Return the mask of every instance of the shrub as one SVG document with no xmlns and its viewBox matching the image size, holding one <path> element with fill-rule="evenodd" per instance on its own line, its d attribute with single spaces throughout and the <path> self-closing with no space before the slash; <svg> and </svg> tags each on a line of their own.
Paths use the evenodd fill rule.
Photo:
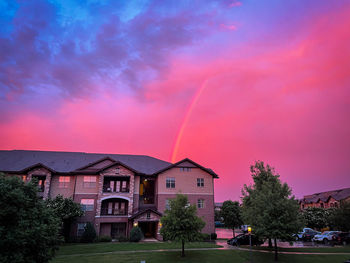
<svg viewBox="0 0 350 263">
<path fill-rule="evenodd" d="M 96 237 L 96 232 L 93 226 L 90 222 L 88 222 L 85 227 L 84 230 L 84 232 L 81 238 L 81 242 L 87 243 L 91 243 L 95 241 Z"/>
<path fill-rule="evenodd" d="M 112 240 L 113 239 L 109 236 L 100 236 L 99 238 L 99 242 L 111 242 Z"/>
<path fill-rule="evenodd" d="M 139 242 L 142 238 L 143 240 L 143 234 L 140 228 L 138 227 L 133 227 L 130 232 L 130 241 L 133 242 Z"/>
<path fill-rule="evenodd" d="M 129 240 L 126 236 L 122 235 L 124 236 L 121 236 L 117 238 L 119 242 L 128 242 Z"/>
<path fill-rule="evenodd" d="M 216 240 L 217 238 L 217 234 L 215 233 L 211 233 L 210 236 L 211 241 L 212 240 Z"/>
<path fill-rule="evenodd" d="M 202 240 L 205 241 L 210 241 L 210 235 L 205 233 L 200 234 L 202 235 Z"/>
</svg>

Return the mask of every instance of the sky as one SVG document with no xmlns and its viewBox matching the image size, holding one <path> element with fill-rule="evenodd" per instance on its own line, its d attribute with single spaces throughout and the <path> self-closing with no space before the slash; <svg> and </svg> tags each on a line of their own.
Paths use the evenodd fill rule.
<svg viewBox="0 0 350 263">
<path fill-rule="evenodd" d="M 128 1 L 29 0 L 15 1 L 0 0 L 0 149 L 7 150 L 15 149 L 137 154 L 143 154 L 174 162 L 187 157 L 202 165 L 213 169 L 221 177 L 215 180 L 215 201 L 239 200 L 243 184 L 252 184 L 249 166 L 260 160 L 274 167 L 282 182 L 287 182 L 296 197 L 323 191 L 350 187 L 349 163 L 350 155 L 350 1 L 259 0 L 153 1 L 142 0 Z"/>
</svg>

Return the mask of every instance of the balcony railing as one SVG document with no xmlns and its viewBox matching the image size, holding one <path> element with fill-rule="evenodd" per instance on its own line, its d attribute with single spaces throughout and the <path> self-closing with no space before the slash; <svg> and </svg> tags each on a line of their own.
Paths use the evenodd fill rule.
<svg viewBox="0 0 350 263">
<path fill-rule="evenodd" d="M 127 193 L 129 192 L 129 188 L 128 187 L 124 188 L 116 189 L 111 188 L 109 185 L 105 185 L 104 187 L 103 185 L 103 192 L 106 193 L 110 192 L 113 193 Z"/>
<path fill-rule="evenodd" d="M 120 216 L 127 215 L 128 209 L 123 209 L 125 210 L 119 209 L 114 209 L 102 208 L 101 211 L 101 216 Z"/>
</svg>

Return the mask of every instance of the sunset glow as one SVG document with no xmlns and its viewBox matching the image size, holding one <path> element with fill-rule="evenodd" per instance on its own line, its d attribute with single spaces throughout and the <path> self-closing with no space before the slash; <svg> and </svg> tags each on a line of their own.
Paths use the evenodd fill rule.
<svg viewBox="0 0 350 263">
<path fill-rule="evenodd" d="M 350 155 L 350 3 L 346 0 L 332 1 L 273 0 L 269 1 L 146 1 L 45 1 L 0 1 L 0 149 L 5 150 L 15 149 L 140 154 L 153 156 L 167 161 L 176 162 L 186 157 L 215 171 L 221 177 L 215 181 L 215 201 L 240 200 L 242 185 L 251 183 L 249 167 L 256 160 L 262 160 L 274 167 L 281 176 L 281 180 L 288 183 L 297 197 L 317 192 L 350 187 L 350 177 L 347 167 Z"/>
</svg>

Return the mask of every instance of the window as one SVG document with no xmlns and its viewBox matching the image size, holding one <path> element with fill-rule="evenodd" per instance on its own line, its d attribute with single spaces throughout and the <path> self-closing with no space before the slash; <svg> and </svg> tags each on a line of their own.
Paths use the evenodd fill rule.
<svg viewBox="0 0 350 263">
<path fill-rule="evenodd" d="M 197 187 L 204 187 L 204 178 L 197 178 Z"/>
<path fill-rule="evenodd" d="M 80 236 L 78 237 L 82 236 L 85 230 L 86 223 L 78 223 L 77 226 L 77 236 Z"/>
<path fill-rule="evenodd" d="M 83 186 L 86 188 L 95 188 L 96 186 L 96 176 L 84 176 Z"/>
<path fill-rule="evenodd" d="M 150 219 L 151 217 L 151 213 L 149 212 L 148 211 L 146 216 L 148 216 L 145 218 Z"/>
<path fill-rule="evenodd" d="M 166 188 L 175 188 L 175 178 L 166 178 Z"/>
<path fill-rule="evenodd" d="M 81 204 L 83 212 L 84 211 L 93 211 L 94 209 L 94 199 L 81 199 Z"/>
<path fill-rule="evenodd" d="M 198 199 L 197 203 L 197 207 L 200 208 L 204 208 L 204 200 L 202 199 Z"/>
<path fill-rule="evenodd" d="M 27 181 L 27 175 L 23 175 L 22 177 L 22 181 L 25 182 Z"/>
<path fill-rule="evenodd" d="M 70 176 L 59 176 L 59 188 L 68 188 L 70 180 Z"/>
<path fill-rule="evenodd" d="M 125 201 L 120 200 L 118 201 L 111 201 L 102 203 L 101 211 L 101 215 L 127 215 L 128 207 L 128 203 Z"/>
<path fill-rule="evenodd" d="M 33 174 L 32 179 L 37 180 L 38 184 L 37 183 L 39 190 L 39 192 L 44 192 L 45 188 L 45 184 L 46 176 L 34 175 Z"/>
<path fill-rule="evenodd" d="M 169 210 L 170 210 L 170 199 L 166 199 L 165 206 L 166 209 Z"/>
<path fill-rule="evenodd" d="M 122 185 L 121 192 L 127 192 L 127 181 L 122 181 Z"/>
<path fill-rule="evenodd" d="M 182 167 L 181 166 L 180 171 L 185 172 L 190 172 L 191 170 L 191 168 L 187 167 Z"/>
</svg>

